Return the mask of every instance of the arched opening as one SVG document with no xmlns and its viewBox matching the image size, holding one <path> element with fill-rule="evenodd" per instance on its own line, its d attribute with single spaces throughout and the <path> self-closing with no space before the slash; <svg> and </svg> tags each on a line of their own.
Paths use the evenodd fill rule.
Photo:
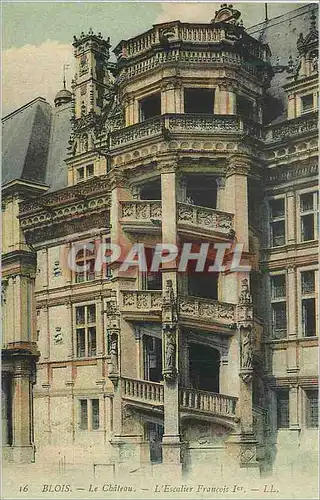
<svg viewBox="0 0 320 500">
<path fill-rule="evenodd" d="M 219 393 L 219 379 L 220 357 L 219 351 L 209 346 L 195 343 L 189 343 L 189 379 L 192 388 L 202 390 Z"/>
</svg>

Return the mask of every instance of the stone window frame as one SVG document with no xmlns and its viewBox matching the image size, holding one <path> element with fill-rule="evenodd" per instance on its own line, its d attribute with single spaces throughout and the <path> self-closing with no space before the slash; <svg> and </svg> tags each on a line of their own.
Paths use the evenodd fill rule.
<svg viewBox="0 0 320 500">
<path fill-rule="evenodd" d="M 288 430 L 290 427 L 290 391 L 288 387 L 280 387 L 275 391 L 276 399 L 276 425 L 277 431 Z M 282 416 L 280 412 L 280 408 L 279 403 L 281 393 L 286 395 L 285 401 L 286 399 L 287 403 L 287 418 L 285 424 L 287 425 L 281 425 L 284 423 L 281 420 Z"/>
<path fill-rule="evenodd" d="M 317 430 L 319 426 L 319 394 L 318 387 L 308 387 L 303 388 L 303 400 L 302 405 L 303 413 L 303 417 L 302 421 L 306 429 L 312 429 Z M 308 395 L 311 395 L 311 393 L 317 393 L 316 397 L 312 399 L 316 399 L 318 404 L 317 409 L 317 419 L 312 420 L 310 413 L 310 400 Z"/>
<path fill-rule="evenodd" d="M 316 112 L 318 109 L 318 89 L 310 89 L 309 87 L 308 91 L 306 88 L 306 91 L 299 95 L 298 100 L 299 98 L 298 107 L 299 112 L 298 116 L 304 116 L 310 113 Z M 303 99 L 310 96 L 312 96 L 312 107 L 309 108 L 305 110 L 303 110 Z"/>
<path fill-rule="evenodd" d="M 94 163 L 89 163 L 89 164 L 81 166 L 76 168 L 76 183 L 84 182 L 89 179 L 93 177 L 94 177 L 94 172 L 95 168 L 94 167 Z M 81 172 L 81 177 L 79 177 L 79 173 Z"/>
<path fill-rule="evenodd" d="M 298 337 L 308 339 L 308 338 L 313 339 L 318 337 L 319 333 L 318 329 L 319 311 L 318 312 L 319 301 L 317 291 L 317 285 L 319 277 L 318 267 L 315 265 L 311 266 L 304 266 L 298 268 L 297 277 L 297 293 L 298 315 Z M 305 336 L 303 329 L 303 314 L 302 303 L 303 299 L 311 299 L 312 297 L 315 301 L 315 326 L 316 330 L 314 336 Z M 303 293 L 302 288 L 302 273 L 308 271 L 314 271 L 315 275 L 314 279 L 315 281 L 315 288 L 313 292 L 307 293 Z"/>
<path fill-rule="evenodd" d="M 98 334 L 97 323 L 99 319 L 97 316 L 97 305 L 95 301 L 91 301 L 87 302 L 81 302 L 73 304 L 73 313 L 74 335 L 74 350 L 76 359 L 92 359 L 97 357 L 98 341 Z M 78 330 L 84 330 L 84 355 L 79 357 L 78 344 Z M 89 328 L 95 328 L 95 349 L 93 355 L 90 351 L 89 332 Z M 83 307 L 84 307 L 85 311 L 84 318 L 84 323 L 77 323 L 77 309 Z M 88 319 L 87 308 L 94 305 L 95 309 L 95 321 L 89 322 Z"/>
<path fill-rule="evenodd" d="M 287 218 L 288 214 L 287 213 L 286 198 L 285 193 L 275 196 L 269 197 L 267 201 L 268 205 L 268 246 L 273 249 L 282 248 L 287 244 L 287 229 L 288 225 Z M 284 243 L 280 245 L 273 245 L 273 232 L 272 228 L 274 223 L 280 222 L 284 221 Z M 282 199 L 283 200 L 284 206 L 284 211 L 283 215 L 276 217 L 272 217 L 272 210 L 271 206 L 272 202 Z"/>
<path fill-rule="evenodd" d="M 297 242 L 301 243 L 315 242 L 318 238 L 318 230 L 319 208 L 319 196 L 318 191 L 316 186 L 305 189 L 297 191 L 297 215 L 296 213 L 297 221 Z M 314 218 L 313 222 L 314 232 L 314 239 L 302 240 L 302 218 L 308 215 L 312 215 L 313 213 Z M 301 210 L 301 198 L 305 195 L 309 194 L 313 194 L 313 209 L 307 210 Z"/>
<path fill-rule="evenodd" d="M 101 410 L 102 406 L 101 401 L 99 397 L 89 397 L 91 398 L 83 397 L 78 397 L 78 429 L 81 431 L 96 431 L 101 430 Z M 94 418 L 94 406 L 98 401 L 98 407 L 97 416 L 98 424 L 97 427 Z"/>
<path fill-rule="evenodd" d="M 79 285 L 77 284 L 92 282 L 96 279 L 96 274 L 95 270 L 84 270 L 83 273 L 77 271 L 73 271 L 73 283 Z M 76 265 L 84 266 L 93 262 L 94 267 L 96 258 L 95 251 L 92 254 L 88 249 L 89 255 L 84 254 L 83 256 L 77 256 L 81 250 L 79 249 L 76 256 L 75 261 Z M 85 240 L 85 241 L 77 243 L 78 244 L 88 245 L 89 244 L 95 244 L 95 240 Z M 83 279 L 80 279 L 80 276 L 83 276 Z"/>
<path fill-rule="evenodd" d="M 287 297 L 288 291 L 287 274 L 285 270 L 280 270 L 278 271 L 270 272 L 269 277 L 269 283 L 268 283 L 270 303 L 271 305 L 269 316 L 269 336 L 271 340 L 282 340 L 287 338 L 288 332 L 288 316 Z M 274 304 L 282 304 L 285 303 L 286 321 L 286 327 L 284 333 L 284 335 L 279 337 L 279 338 L 274 336 Z M 272 284 L 273 278 L 278 276 L 285 276 L 285 290 L 283 296 L 274 297 L 272 290 Z"/>
</svg>

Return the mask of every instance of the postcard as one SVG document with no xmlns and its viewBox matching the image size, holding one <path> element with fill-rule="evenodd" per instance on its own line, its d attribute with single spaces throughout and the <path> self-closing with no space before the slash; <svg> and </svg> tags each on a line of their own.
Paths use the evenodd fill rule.
<svg viewBox="0 0 320 500">
<path fill-rule="evenodd" d="M 248 499 L 317 498 L 318 492 L 318 183 L 318 2 L 281 2 L 136 2 L 2 2 L 3 21 L 2 138 L 2 498 L 7 499 L 136 499 Z"/>
</svg>

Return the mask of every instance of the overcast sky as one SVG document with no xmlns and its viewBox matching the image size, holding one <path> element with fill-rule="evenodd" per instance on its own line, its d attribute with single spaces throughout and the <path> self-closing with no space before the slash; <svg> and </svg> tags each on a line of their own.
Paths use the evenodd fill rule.
<svg viewBox="0 0 320 500">
<path fill-rule="evenodd" d="M 2 67 L 3 71 L 2 94 L 2 115 L 4 116 L 37 96 L 45 97 L 51 104 L 55 95 L 62 85 L 62 68 L 65 63 L 70 65 L 67 75 L 68 87 L 73 75 L 73 66 L 72 39 L 74 34 L 78 35 L 82 31 L 88 31 L 90 27 L 96 32 L 100 32 L 106 37 L 110 36 L 113 49 L 121 39 L 129 38 L 149 29 L 153 24 L 170 20 L 209 22 L 222 2 L 194 2 L 190 3 L 178 2 L 97 2 L 93 1 L 81 2 L 11 2 L 2 2 Z M 244 25 L 248 26 L 264 21 L 264 3 L 252 2 L 234 2 L 236 8 L 241 11 Z M 268 2 L 269 18 L 277 16 L 301 6 L 302 2 Z"/>
</svg>

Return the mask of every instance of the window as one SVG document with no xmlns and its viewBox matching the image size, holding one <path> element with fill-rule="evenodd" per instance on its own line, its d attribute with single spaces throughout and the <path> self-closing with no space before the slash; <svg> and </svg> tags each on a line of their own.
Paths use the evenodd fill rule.
<svg viewBox="0 0 320 500">
<path fill-rule="evenodd" d="M 236 103 L 236 113 L 241 116 L 251 119 L 254 119 L 254 106 L 253 101 L 242 96 L 238 95 L 237 94 Z"/>
<path fill-rule="evenodd" d="M 283 390 L 277 391 L 277 428 L 279 429 L 284 428 L 288 428 L 289 426 L 289 390 L 285 389 Z"/>
<path fill-rule="evenodd" d="M 286 281 L 285 276 L 286 275 L 282 274 L 280 275 L 272 276 L 271 281 L 272 299 L 276 299 L 283 298 L 285 299 L 286 295 Z"/>
<path fill-rule="evenodd" d="M 272 321 L 272 339 L 275 340 L 281 339 L 286 337 L 287 331 L 286 303 L 286 278 L 285 274 L 278 274 L 270 277 L 271 287 L 271 299 Z"/>
<path fill-rule="evenodd" d="M 318 195 L 317 191 L 312 193 L 308 193 L 300 195 L 300 209 L 301 231 L 301 242 L 309 241 L 317 239 L 318 210 Z"/>
<path fill-rule="evenodd" d="M 318 418 L 318 390 L 309 390 L 307 391 L 306 392 L 306 426 L 309 428 L 314 428 L 318 427 L 319 423 Z"/>
<path fill-rule="evenodd" d="M 280 198 L 280 199 L 269 201 L 270 213 L 270 219 L 271 241 L 271 246 L 274 247 L 280 246 L 285 244 L 285 202 L 284 198 Z"/>
<path fill-rule="evenodd" d="M 311 94 L 301 97 L 301 112 L 303 113 L 307 113 L 311 111 L 313 111 L 314 107 L 313 98 L 313 94 Z"/>
<path fill-rule="evenodd" d="M 94 304 L 92 304 L 85 306 L 80 306 L 76 307 L 76 331 L 77 353 L 77 357 L 91 357 L 96 356 L 96 308 Z"/>
<path fill-rule="evenodd" d="M 81 167 L 77 169 L 77 182 L 79 182 L 89 178 L 93 176 L 94 174 L 94 165 L 92 164 L 90 164 L 84 167 Z"/>
<path fill-rule="evenodd" d="M 82 271 L 75 271 L 75 283 L 81 283 L 87 281 L 93 281 L 95 278 L 95 253 L 94 244 L 92 241 L 91 243 L 82 245 L 84 246 L 78 252 L 76 256 L 76 264 Z"/>
<path fill-rule="evenodd" d="M 302 330 L 303 336 L 308 337 L 316 336 L 316 309 L 315 286 L 315 271 L 305 271 L 301 273 L 301 298 L 302 320 Z"/>
<path fill-rule="evenodd" d="M 214 90 L 210 89 L 200 88 L 190 88 L 184 90 L 184 113 L 205 114 L 214 114 Z"/>
<path fill-rule="evenodd" d="M 159 116 L 161 115 L 161 95 L 160 93 L 156 93 L 141 100 L 140 103 L 140 121 L 144 121 L 152 117 Z"/>
<path fill-rule="evenodd" d="M 100 425 L 99 418 L 99 399 L 81 399 L 79 403 L 80 403 L 80 407 L 79 426 L 81 430 L 95 430 L 99 429 Z"/>
</svg>

